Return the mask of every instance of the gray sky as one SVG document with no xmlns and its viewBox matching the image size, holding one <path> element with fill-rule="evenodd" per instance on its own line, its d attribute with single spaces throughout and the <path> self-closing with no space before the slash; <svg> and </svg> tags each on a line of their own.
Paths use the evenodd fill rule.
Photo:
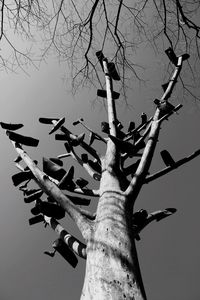
<svg viewBox="0 0 200 300">
<path fill-rule="evenodd" d="M 199 197 L 200 188 L 199 179 L 199 173 L 200 157 L 173 172 L 151 183 L 144 187 L 136 203 L 136 209 L 144 208 L 150 211 L 170 207 L 174 207 L 178 209 L 177 213 L 161 222 L 150 225 L 141 235 L 141 240 L 137 245 L 145 289 L 149 300 L 198 300 L 200 292 L 199 281 L 200 258 L 199 215 L 200 204 Z M 17 155 L 2 130 L 0 135 L 1 147 L 1 174 L 0 189 L 1 193 L 0 222 L 0 300 L 58 300 L 75 300 L 79 299 L 83 282 L 85 262 L 79 259 L 78 267 L 74 270 L 58 254 L 52 259 L 42 252 L 51 248 L 51 244 L 57 237 L 50 228 L 45 228 L 40 224 L 30 227 L 27 220 L 31 217 L 30 209 L 32 205 L 24 204 L 22 194 L 12 184 L 11 177 L 17 170 L 12 162 Z M 99 130 L 101 121 L 107 119 L 101 100 L 94 102 L 96 90 L 81 91 L 74 99 L 61 79 L 65 67 L 61 68 L 51 60 L 38 71 L 34 70 L 29 71 L 29 77 L 24 74 L 8 74 L 2 73 L 0 78 L 1 92 L 1 105 L 0 120 L 7 122 L 22 122 L 25 126 L 20 132 L 40 139 L 40 143 L 37 149 L 26 148 L 32 158 L 41 160 L 43 156 L 50 157 L 60 155 L 64 150 L 63 142 L 55 141 L 53 136 L 48 135 L 49 127 L 38 122 L 38 118 L 43 116 L 52 117 L 66 117 L 66 125 L 73 129 L 72 122 L 81 115 L 95 131 Z M 177 115 L 172 116 L 169 121 L 163 123 L 155 158 L 151 170 L 156 171 L 164 166 L 159 155 L 160 150 L 167 149 L 175 159 L 179 159 L 190 154 L 200 147 L 200 143 L 198 139 L 200 126 L 200 114 L 199 105 L 192 103 L 190 99 L 182 99 L 179 92 L 173 96 L 174 104 L 181 102 L 184 106 Z M 160 97 L 162 92 L 160 87 L 163 76 L 159 67 L 163 63 L 157 58 L 153 62 L 150 56 L 144 54 L 143 60 L 144 64 L 151 60 L 151 65 L 147 70 L 146 76 L 149 80 L 146 87 L 142 86 L 129 91 L 128 101 L 131 107 L 126 107 L 121 99 L 118 104 L 119 118 L 127 129 L 129 119 L 139 122 L 140 116 L 143 110 L 150 116 L 154 110 L 153 100 Z M 80 236 L 70 220 L 66 218 L 62 223 L 68 231 Z M 72 162 L 66 159 L 67 170 Z M 76 127 L 74 132 L 81 133 L 81 128 Z"/>
</svg>

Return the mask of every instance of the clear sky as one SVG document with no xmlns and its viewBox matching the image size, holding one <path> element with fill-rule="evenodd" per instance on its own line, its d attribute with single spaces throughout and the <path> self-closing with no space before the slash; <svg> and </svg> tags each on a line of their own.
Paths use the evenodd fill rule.
<svg viewBox="0 0 200 300">
<path fill-rule="evenodd" d="M 200 190 L 199 173 L 200 157 L 144 187 L 136 203 L 136 209 L 144 208 L 151 211 L 174 206 L 178 210 L 176 214 L 158 223 L 151 224 L 141 235 L 141 240 L 137 244 L 142 274 L 148 300 L 198 300 L 200 293 L 199 278 L 200 260 L 199 213 L 200 205 L 199 196 Z M 17 155 L 2 129 L 0 136 L 1 151 L 0 162 L 0 189 L 1 193 L 0 216 L 0 300 L 75 300 L 79 299 L 83 282 L 85 262 L 80 259 L 77 269 L 73 269 L 58 254 L 53 259 L 44 255 L 43 251 L 51 249 L 52 242 L 56 239 L 56 234 L 49 228 L 45 228 L 40 224 L 30 227 L 27 220 L 31 217 L 30 208 L 33 206 L 24 203 L 22 194 L 12 184 L 11 177 L 17 170 L 12 162 Z M 20 132 L 40 139 L 40 143 L 37 149 L 26 148 L 32 158 L 39 160 L 40 166 L 43 156 L 52 157 L 63 153 L 64 149 L 62 142 L 55 141 L 53 136 L 48 135 L 49 127 L 38 122 L 38 117 L 66 117 L 66 126 L 73 130 L 72 122 L 80 116 L 84 118 L 94 130 L 99 131 L 101 121 L 106 120 L 106 115 L 101 100 L 94 101 L 96 93 L 95 89 L 81 91 L 73 98 L 62 79 L 63 72 L 67 68 L 59 66 L 54 60 L 49 60 L 47 64 L 43 64 L 40 70 L 29 70 L 29 76 L 22 74 L 1 73 L 0 81 L 1 91 L 1 105 L 0 120 L 7 122 L 22 122 L 25 126 Z M 173 103 L 177 104 L 181 102 L 184 106 L 177 115 L 172 116 L 169 121 L 163 123 L 155 158 L 151 170 L 156 171 L 164 166 L 159 154 L 160 150 L 167 149 L 175 159 L 183 158 L 199 148 L 200 112 L 198 103 L 194 103 L 191 99 L 183 99 L 179 90 L 173 97 Z M 160 87 L 165 74 L 161 74 L 159 66 L 164 63 L 157 57 L 155 61 L 151 61 L 151 56 L 144 53 L 143 62 L 149 66 L 146 71 L 147 85 L 136 88 L 133 84 L 133 89 L 128 92 L 129 108 L 124 104 L 123 99 L 119 100 L 118 108 L 119 118 L 127 129 L 128 121 L 134 120 L 139 123 L 141 112 L 147 112 L 150 117 L 154 110 L 153 100 L 160 97 L 162 92 Z M 72 222 L 67 217 L 62 223 L 68 231 L 80 237 Z M 72 164 L 71 160 L 66 160 L 66 170 Z M 80 127 L 75 127 L 75 133 L 82 132 Z M 79 177 L 79 166 L 75 176 Z"/>
</svg>

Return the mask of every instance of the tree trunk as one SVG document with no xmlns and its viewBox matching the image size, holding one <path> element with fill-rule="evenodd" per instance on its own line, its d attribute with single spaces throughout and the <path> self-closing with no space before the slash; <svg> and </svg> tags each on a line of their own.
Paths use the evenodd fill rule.
<svg viewBox="0 0 200 300">
<path fill-rule="evenodd" d="M 128 208 L 128 199 L 119 188 L 117 178 L 105 171 L 101 183 L 101 195 L 98 206 L 96 218 L 92 235 L 87 245 L 87 258 L 85 279 L 82 293 L 81 300 L 88 300 L 93 299 L 98 300 L 107 300 L 111 299 L 116 300 L 128 299 L 141 300 L 145 300 L 146 298 L 140 273 L 134 238 L 132 222 L 133 204 Z"/>
</svg>

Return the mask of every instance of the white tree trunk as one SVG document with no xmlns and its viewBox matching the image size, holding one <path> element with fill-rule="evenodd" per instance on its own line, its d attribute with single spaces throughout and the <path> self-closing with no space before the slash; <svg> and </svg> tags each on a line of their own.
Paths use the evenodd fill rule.
<svg viewBox="0 0 200 300">
<path fill-rule="evenodd" d="M 97 215 L 93 232 L 87 246 L 87 258 L 85 279 L 82 293 L 81 300 L 88 300 L 92 299 L 101 300 L 120 300 L 124 299 L 129 300 L 145 300 L 146 298 L 141 277 L 135 245 L 133 228 L 132 225 L 132 211 L 133 207 L 128 208 L 127 206 L 128 200 L 124 193 L 114 186 L 114 177 L 105 174 L 103 181 L 105 185 L 101 185 L 104 190 L 100 199 L 97 211 Z"/>
</svg>

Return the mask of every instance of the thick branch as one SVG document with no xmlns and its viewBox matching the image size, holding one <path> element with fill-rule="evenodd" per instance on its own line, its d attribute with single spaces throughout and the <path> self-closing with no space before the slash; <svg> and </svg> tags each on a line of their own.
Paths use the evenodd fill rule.
<svg viewBox="0 0 200 300">
<path fill-rule="evenodd" d="M 109 73 L 107 59 L 103 59 L 103 65 L 105 76 L 106 82 L 107 102 L 108 118 L 109 128 L 109 132 L 112 136 L 116 137 L 117 133 L 116 124 L 117 120 L 116 116 L 116 112 L 115 103 L 112 94 L 113 94 L 112 79 Z M 102 170 L 106 168 L 111 167 L 111 168 L 113 172 L 113 167 L 116 166 L 117 151 L 116 146 L 110 138 L 107 143 L 107 148 L 105 158 L 106 165 L 105 166 L 104 165 Z"/>
<path fill-rule="evenodd" d="M 18 143 L 12 142 L 13 145 L 18 154 L 19 154 L 29 168 L 33 174 L 36 182 L 45 193 L 49 196 L 53 198 L 57 202 L 58 202 L 74 221 L 77 225 L 83 236 L 86 240 L 89 238 L 91 229 L 90 221 L 84 216 L 82 214 L 79 208 L 72 203 L 61 191 L 57 186 L 56 184 L 52 182 L 46 174 L 40 170 Z"/>
<path fill-rule="evenodd" d="M 112 95 L 113 89 L 112 83 L 112 79 L 109 73 L 108 67 L 108 63 L 106 59 L 104 59 L 103 62 L 104 71 L 105 75 L 106 82 L 107 100 L 108 118 L 109 125 L 110 129 L 110 135 L 117 137 L 116 136 L 116 123 L 117 119 L 116 116 L 116 112 L 115 103 Z"/>
<path fill-rule="evenodd" d="M 120 158 L 119 151 L 114 143 L 111 138 L 109 138 L 107 143 L 107 147 L 105 156 L 103 157 L 101 162 L 102 170 L 100 186 L 101 195 L 102 194 L 107 190 L 108 186 L 115 186 L 116 189 L 120 188 L 119 176 L 116 176 L 116 174 L 119 170 L 119 160 Z M 109 72 L 107 59 L 103 58 L 103 67 L 105 75 L 106 82 L 107 102 L 107 110 L 108 116 L 109 130 L 110 136 L 116 137 L 117 135 L 117 121 L 115 103 L 113 98 L 113 94 L 112 81 L 111 75 Z"/>
<path fill-rule="evenodd" d="M 128 195 L 132 194 L 135 186 L 137 186 L 136 189 L 136 193 L 135 195 L 136 197 L 141 187 L 144 183 L 144 179 L 146 176 L 148 172 L 154 153 L 155 148 L 157 143 L 159 133 L 161 122 L 159 122 L 160 116 L 162 116 L 159 107 L 158 107 L 155 112 L 151 127 L 150 133 L 139 165 L 135 174 L 129 186 L 126 191 L 127 196 Z M 173 74 L 166 90 L 163 95 L 160 102 L 167 103 L 168 95 L 171 94 L 181 70 L 183 59 L 181 55 L 178 59 L 177 66 L 176 66 Z M 135 184 L 138 183 L 137 185 Z"/>
</svg>

